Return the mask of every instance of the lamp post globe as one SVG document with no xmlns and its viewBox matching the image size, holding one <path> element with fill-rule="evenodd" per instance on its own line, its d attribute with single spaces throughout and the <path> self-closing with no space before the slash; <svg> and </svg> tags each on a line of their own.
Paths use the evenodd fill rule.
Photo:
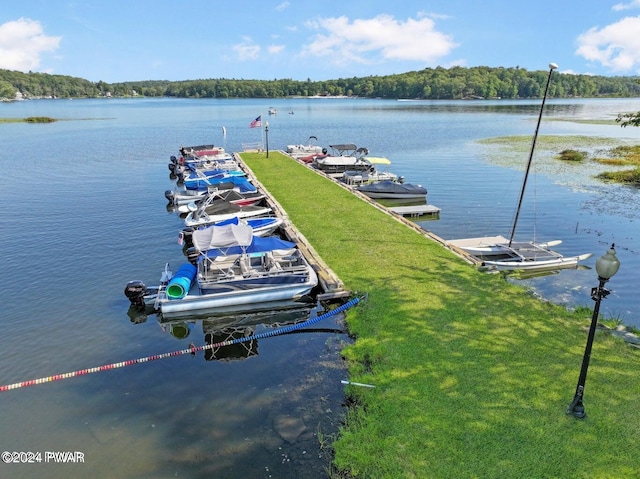
<svg viewBox="0 0 640 479">
<path fill-rule="evenodd" d="M 591 290 L 591 297 L 595 302 L 594 308 L 589 330 L 579 378 L 575 394 L 573 400 L 568 407 L 566 413 L 580 419 L 586 417 L 586 414 L 583 402 L 584 391 L 592 346 L 595 334 L 600 305 L 601 301 L 611 292 L 603 287 L 607 281 L 616 274 L 621 264 L 615 254 L 614 243 L 605 253 L 605 254 L 596 260 L 596 271 L 598 275 L 599 285 Z"/>
<path fill-rule="evenodd" d="M 603 256 L 599 257 L 596 261 L 596 270 L 598 277 L 603 279 L 608 280 L 616 274 L 620 267 L 620 263 L 615 253 L 614 244 L 606 252 Z"/>
</svg>

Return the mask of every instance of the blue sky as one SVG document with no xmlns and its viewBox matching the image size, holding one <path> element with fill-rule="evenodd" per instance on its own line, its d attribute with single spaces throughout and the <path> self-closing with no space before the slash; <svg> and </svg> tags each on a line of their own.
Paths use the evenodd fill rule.
<svg viewBox="0 0 640 479">
<path fill-rule="evenodd" d="M 611 76 L 640 74 L 640 0 L 539 0 L 532 2 L 513 0 L 456 0 L 438 1 L 416 0 L 261 0 L 157 0 L 153 1 L 91 0 L 21 0 L 4 2 L 0 12 L 0 68 L 75 76 L 94 81 L 182 80 L 212 78 L 321 80 L 401 73 L 431 67 L 472 66 L 521 67 L 530 70 L 546 70 L 550 62 L 558 63 L 560 72 Z"/>
</svg>

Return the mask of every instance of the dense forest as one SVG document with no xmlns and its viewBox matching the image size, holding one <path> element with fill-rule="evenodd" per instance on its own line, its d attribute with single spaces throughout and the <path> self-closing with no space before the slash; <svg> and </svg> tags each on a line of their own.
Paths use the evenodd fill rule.
<svg viewBox="0 0 640 479">
<path fill-rule="evenodd" d="M 438 67 L 394 75 L 341 79 L 322 81 L 281 79 L 266 80 L 222 79 L 203 79 L 179 81 L 136 81 L 120 83 L 91 82 L 81 78 L 32 72 L 26 73 L 0 69 L 0 99 L 53 97 L 62 98 L 129 97 L 134 96 L 200 98 L 268 98 L 322 96 L 348 96 L 397 99 L 401 98 L 414 99 L 515 99 L 538 98 L 542 96 L 548 74 L 546 70 L 530 71 L 517 67 L 510 68 L 476 67 L 469 68 L 457 67 L 447 68 Z M 584 97 L 640 97 L 640 77 L 612 77 L 566 74 L 556 73 L 550 87 L 549 98 Z"/>
</svg>

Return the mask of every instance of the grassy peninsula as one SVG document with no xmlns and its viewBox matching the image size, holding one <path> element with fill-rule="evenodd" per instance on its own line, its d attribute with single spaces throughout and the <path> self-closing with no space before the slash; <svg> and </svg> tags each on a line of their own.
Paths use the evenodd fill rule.
<svg viewBox="0 0 640 479">
<path fill-rule="evenodd" d="M 348 312 L 347 323 L 355 342 L 343 350 L 352 381 L 376 386 L 372 388 L 348 386 L 350 404 L 345 423 L 334 443 L 336 469 L 327 473 L 333 478 L 583 478 L 638 478 L 640 447 L 637 424 L 640 351 L 607 334 L 597 332 L 585 392 L 586 419 L 580 421 L 564 413 L 575 392 L 591 311 L 580 307 L 576 313 L 535 298 L 523 288 L 478 271 L 438 243 L 380 211 L 339 186 L 281 154 L 273 151 L 267 160 L 264 153 L 243 153 L 242 158 L 286 210 L 290 218 L 350 290 L 368 294 L 367 302 Z"/>
</svg>

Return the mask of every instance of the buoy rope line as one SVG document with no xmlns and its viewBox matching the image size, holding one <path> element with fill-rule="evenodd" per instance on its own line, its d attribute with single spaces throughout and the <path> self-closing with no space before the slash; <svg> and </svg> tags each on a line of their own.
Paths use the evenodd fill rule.
<svg viewBox="0 0 640 479">
<path fill-rule="evenodd" d="M 345 311 L 358 304 L 363 298 L 357 297 L 340 306 L 321 315 L 303 322 L 269 331 L 255 335 L 211 344 L 207 344 L 200 346 L 193 345 L 189 348 L 120 362 L 103 365 L 96 367 L 74 371 L 36 379 L 29 380 L 7 385 L 0 386 L 0 392 L 56 381 L 103 371 L 111 370 L 142 363 L 188 354 L 194 354 L 199 351 L 203 351 L 238 344 L 244 342 L 285 334 L 310 325 Z"/>
</svg>

